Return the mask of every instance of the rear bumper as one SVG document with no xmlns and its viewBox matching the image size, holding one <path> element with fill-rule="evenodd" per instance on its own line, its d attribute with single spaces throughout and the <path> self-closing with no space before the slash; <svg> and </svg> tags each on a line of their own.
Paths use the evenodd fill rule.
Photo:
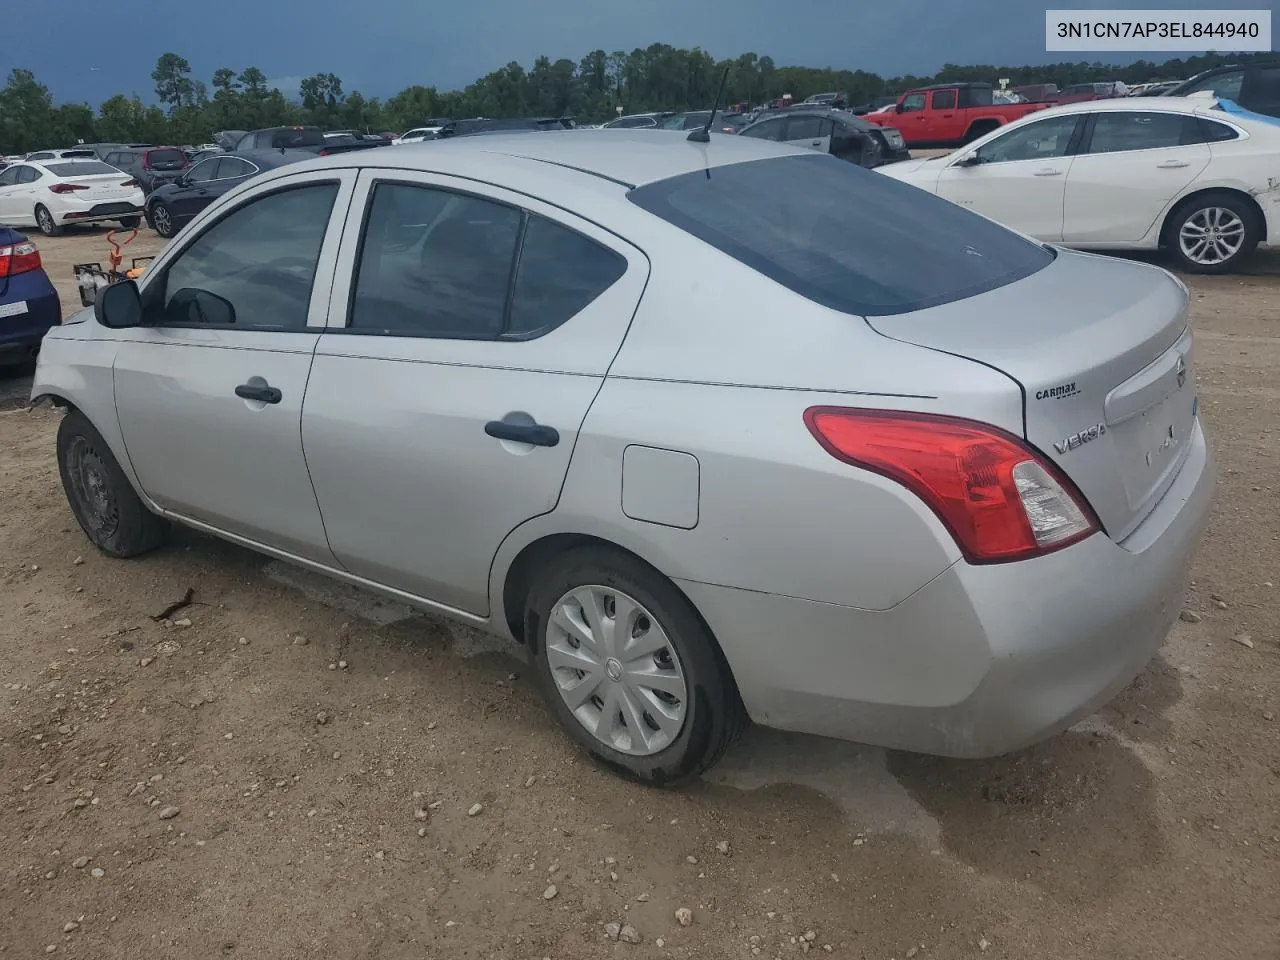
<svg viewBox="0 0 1280 960">
<path fill-rule="evenodd" d="M 107 220 L 116 220 L 127 217 L 136 216 L 141 217 L 143 213 L 142 199 L 140 193 L 137 199 L 99 202 L 92 204 L 86 204 L 81 207 L 64 207 L 58 211 L 50 211 L 59 225 Z"/>
<path fill-rule="evenodd" d="M 41 271 L 10 278 L 9 288 L 0 300 L 0 313 L 20 309 L 20 312 L 0 317 L 0 363 L 12 363 L 24 361 L 34 355 L 46 333 L 61 322 L 61 308 L 58 296 L 47 277 Z"/>
<path fill-rule="evenodd" d="M 956 758 L 992 756 L 1027 746 L 1062 730 L 1107 702 L 1137 675 L 1158 650 L 1181 609 L 1191 558 L 1208 514 L 1215 475 L 1204 436 L 1197 423 L 1193 444 L 1176 481 L 1142 524 L 1120 545 L 1099 534 L 1054 554 L 1018 563 L 979 567 L 958 562 L 896 607 L 879 612 L 688 582 L 680 583 L 719 639 L 750 715 L 762 725 Z"/>
</svg>

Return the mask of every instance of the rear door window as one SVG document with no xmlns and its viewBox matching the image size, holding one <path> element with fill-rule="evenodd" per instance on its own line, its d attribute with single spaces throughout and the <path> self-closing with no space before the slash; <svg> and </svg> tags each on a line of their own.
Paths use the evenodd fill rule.
<svg viewBox="0 0 1280 960">
<path fill-rule="evenodd" d="M 1096 116 L 1088 152 L 1094 154 L 1165 148 L 1203 143 L 1204 135 L 1196 117 L 1191 114 L 1156 113 L 1123 111 L 1119 112 L 1099 112 Z"/>
<path fill-rule="evenodd" d="M 932 194 L 823 154 L 804 154 L 715 167 L 645 185 L 629 192 L 630 201 L 815 303 L 846 313 L 868 316 L 901 314 L 971 297 L 1029 276 L 1054 261 L 1052 250 Z"/>
<path fill-rule="evenodd" d="M 823 117 L 814 115 L 792 117 L 788 119 L 786 135 L 786 141 L 815 140 L 820 138 L 824 135 L 823 126 Z"/>
<path fill-rule="evenodd" d="M 931 102 L 932 108 L 936 110 L 947 109 L 955 109 L 957 101 L 957 91 L 953 89 L 937 91 L 933 93 Z"/>
<path fill-rule="evenodd" d="M 777 141 L 782 138 L 786 118 L 775 118 L 757 123 L 742 131 L 741 136 Z"/>
</svg>

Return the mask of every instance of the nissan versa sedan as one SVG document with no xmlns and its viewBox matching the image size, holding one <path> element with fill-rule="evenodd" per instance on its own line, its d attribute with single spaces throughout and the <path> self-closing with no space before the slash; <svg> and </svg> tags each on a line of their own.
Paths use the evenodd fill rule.
<svg viewBox="0 0 1280 960">
<path fill-rule="evenodd" d="M 614 769 L 651 784 L 671 783 L 713 765 L 746 722 L 944 755 L 978 757 L 1016 749 L 1059 731 L 1112 697 L 1148 663 L 1176 617 L 1214 480 L 1197 410 L 1186 288 L 1164 269 L 1046 247 L 932 195 L 823 154 L 749 138 L 637 130 L 483 136 L 322 158 L 262 173 L 202 211 L 135 283 L 121 282 L 44 340 L 32 394 L 66 408 L 56 447 L 69 506 L 90 540 L 108 556 L 133 557 L 161 545 L 170 520 L 497 633 L 525 646 L 552 714 L 583 747 Z"/>
</svg>

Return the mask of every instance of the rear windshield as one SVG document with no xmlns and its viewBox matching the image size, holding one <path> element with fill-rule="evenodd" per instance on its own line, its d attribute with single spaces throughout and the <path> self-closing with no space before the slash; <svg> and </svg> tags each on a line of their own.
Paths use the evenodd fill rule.
<svg viewBox="0 0 1280 960">
<path fill-rule="evenodd" d="M 92 149 L 83 149 L 81 150 L 70 150 L 62 151 L 61 156 L 63 159 L 84 158 L 96 158 L 97 154 Z"/>
<path fill-rule="evenodd" d="M 839 311 L 866 316 L 901 314 L 967 298 L 1019 280 L 1047 266 L 1055 257 L 1051 251 L 957 205 L 909 185 L 826 155 L 809 154 L 774 158 L 716 167 L 648 184 L 629 192 L 631 201 L 810 300 Z"/>
<path fill-rule="evenodd" d="M 54 163 L 44 163 L 45 168 L 55 176 L 62 177 L 95 176 L 99 175 L 122 174 L 117 168 L 101 162 L 84 160 L 72 162 Z"/>
<path fill-rule="evenodd" d="M 273 149 L 309 147 L 325 145 L 326 140 L 321 130 L 314 128 L 305 128 L 303 129 L 286 129 L 273 131 L 271 137 L 271 144 Z"/>
<path fill-rule="evenodd" d="M 175 164 L 179 166 L 185 164 L 186 160 L 185 154 L 181 150 L 175 149 L 152 149 L 147 152 L 147 160 L 152 167 Z"/>
</svg>

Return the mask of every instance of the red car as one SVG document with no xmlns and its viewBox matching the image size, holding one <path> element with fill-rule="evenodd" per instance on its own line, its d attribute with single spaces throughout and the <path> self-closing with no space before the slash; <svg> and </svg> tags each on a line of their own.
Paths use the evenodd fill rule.
<svg viewBox="0 0 1280 960">
<path fill-rule="evenodd" d="M 863 115 L 863 119 L 875 125 L 897 127 L 909 147 L 949 147 L 965 144 L 1007 123 L 1046 107 L 1046 103 L 994 103 L 991 85 L 982 83 L 953 83 L 918 88 L 904 92 L 893 109 Z"/>
</svg>

